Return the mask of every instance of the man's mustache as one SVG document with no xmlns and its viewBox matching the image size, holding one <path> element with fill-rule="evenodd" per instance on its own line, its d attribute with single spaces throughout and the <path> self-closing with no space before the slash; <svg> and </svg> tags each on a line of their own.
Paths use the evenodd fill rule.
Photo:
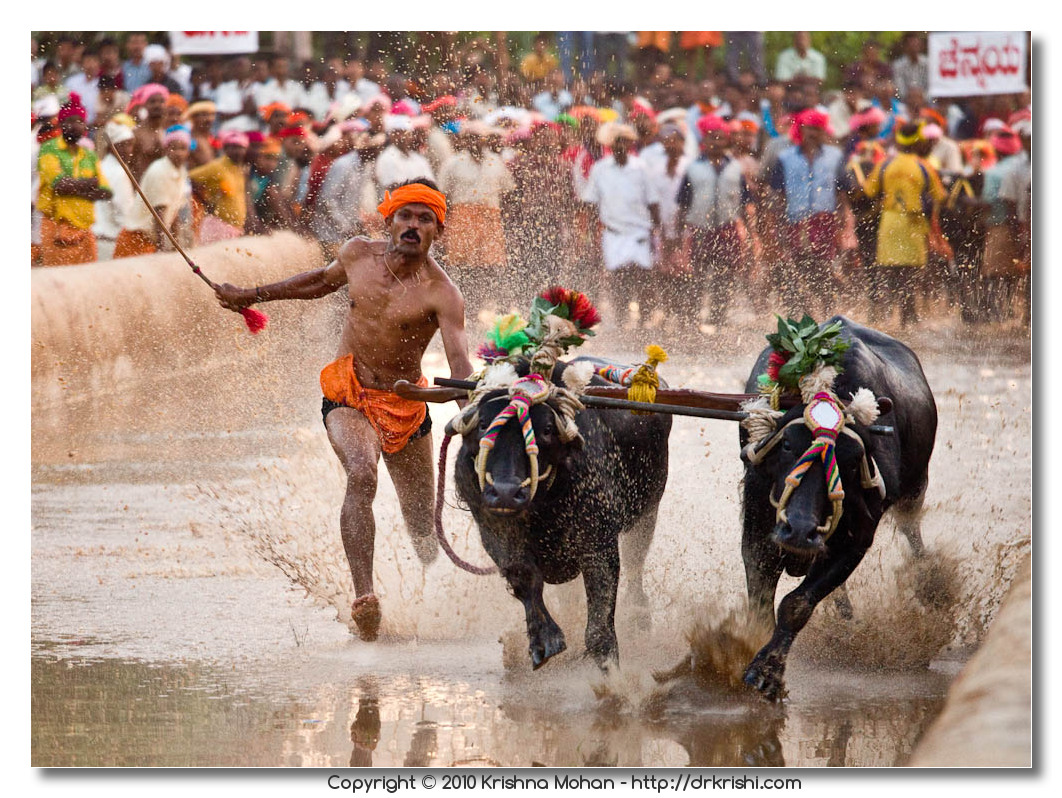
<svg viewBox="0 0 1062 798">
<path fill-rule="evenodd" d="M 408 231 L 402 234 L 400 238 L 403 240 L 411 241 L 416 243 L 420 243 L 421 238 L 417 232 L 413 231 Z"/>
</svg>

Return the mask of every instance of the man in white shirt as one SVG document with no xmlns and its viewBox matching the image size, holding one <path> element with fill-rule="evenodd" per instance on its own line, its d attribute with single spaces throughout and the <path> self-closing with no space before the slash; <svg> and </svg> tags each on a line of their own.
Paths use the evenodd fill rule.
<svg viewBox="0 0 1062 798">
<path fill-rule="evenodd" d="M 822 53 L 811 48 L 811 38 L 809 32 L 793 32 L 793 46 L 784 50 L 780 53 L 776 62 L 776 79 L 784 81 L 789 81 L 798 76 L 805 76 L 813 78 L 821 82 L 826 79 L 827 65 L 825 57 Z"/>
<path fill-rule="evenodd" d="M 333 66 L 325 65 L 321 71 L 320 77 L 313 81 L 306 93 L 306 106 L 317 121 L 324 121 L 332 108 L 342 104 L 351 92 L 349 83 L 341 78 Z M 360 98 L 358 98 L 357 106 L 360 106 Z"/>
<path fill-rule="evenodd" d="M 117 237 L 125 225 L 135 203 L 143 203 L 135 193 L 130 180 L 115 156 L 114 151 L 128 164 L 132 157 L 135 145 L 132 127 L 116 122 L 108 122 L 105 126 L 105 132 L 110 142 L 100 163 L 100 167 L 112 189 L 112 198 L 95 202 L 95 220 L 92 230 L 97 239 L 98 260 L 103 261 L 112 259 Z"/>
<path fill-rule="evenodd" d="M 923 47 L 922 38 L 918 32 L 906 32 L 901 39 L 902 55 L 892 63 L 893 80 L 897 97 L 906 99 L 909 90 L 913 87 L 921 89 L 923 93 L 928 91 L 928 58 L 922 51 Z"/>
<path fill-rule="evenodd" d="M 189 202 L 191 195 L 187 166 L 190 150 L 191 138 L 187 131 L 178 128 L 166 134 L 164 141 L 164 156 L 150 163 L 139 183 L 146 199 L 162 218 L 170 232 L 179 237 L 176 222 L 181 211 Z M 147 254 L 172 247 L 169 241 L 141 197 L 137 197 L 131 208 L 117 241 L 114 254 L 115 258 Z"/>
<path fill-rule="evenodd" d="M 422 106 L 422 111 L 430 116 L 430 122 L 428 130 L 425 136 L 426 142 L 425 153 L 433 167 L 437 170 L 453 155 L 454 151 L 453 141 L 459 124 L 456 117 L 456 97 L 448 94 Z"/>
<path fill-rule="evenodd" d="M 698 123 L 702 139 L 702 156 L 688 166 L 677 194 L 677 204 L 681 208 L 682 224 L 690 244 L 691 278 L 686 286 L 686 308 L 695 322 L 703 306 L 707 304 L 710 324 L 723 324 L 736 287 L 747 283 L 748 276 L 741 273 L 742 242 L 739 225 L 751 200 L 745 179 L 742 163 L 730 155 L 731 128 L 722 118 L 706 114 Z"/>
<path fill-rule="evenodd" d="M 404 115 L 388 115 L 384 121 L 384 127 L 389 143 L 376 159 L 374 173 L 378 191 L 378 200 L 382 202 L 383 192 L 407 180 L 424 177 L 434 180 L 435 176 L 430 164 L 424 156 L 412 149 L 415 139 L 413 132 L 412 118 Z"/>
<path fill-rule="evenodd" d="M 257 129 L 257 106 L 255 100 L 251 60 L 246 56 L 238 56 L 232 63 L 231 78 L 218 86 L 215 95 L 216 112 L 219 125 L 219 133 L 231 130 L 242 132 Z"/>
<path fill-rule="evenodd" d="M 555 69 L 548 75 L 546 88 L 541 92 L 535 95 L 532 100 L 532 107 L 547 119 L 552 121 L 561 113 L 565 111 L 574 104 L 573 97 L 565 87 L 564 75 L 559 69 Z"/>
<path fill-rule="evenodd" d="M 288 58 L 282 55 L 275 55 L 270 62 L 270 78 L 265 83 L 255 87 L 255 103 L 260 108 L 275 103 L 280 103 L 293 109 L 306 107 L 306 93 L 304 87 L 297 81 L 291 79 L 289 62 Z"/>
<path fill-rule="evenodd" d="M 501 214 L 502 198 L 516 188 L 515 182 L 503 159 L 488 146 L 489 139 L 498 132 L 481 122 L 462 123 L 455 152 L 441 167 L 438 180 L 440 187 L 447 195 L 449 204 L 445 245 L 447 268 L 465 295 L 472 316 L 488 301 L 499 307 L 506 307 L 513 298 L 504 278 L 504 269 L 508 264 L 505 235 Z"/>
<path fill-rule="evenodd" d="M 90 127 L 104 120 L 96 120 L 96 114 L 99 103 L 99 91 L 98 84 L 100 63 L 98 53 L 94 50 L 86 48 L 81 60 L 81 70 L 67 77 L 64 83 L 68 90 L 77 94 L 87 112 L 87 123 Z"/>
<path fill-rule="evenodd" d="M 340 246 L 348 239 L 362 233 L 360 215 L 362 199 L 364 171 L 360 156 L 354 147 L 355 139 L 365 125 L 357 120 L 348 120 L 337 126 L 344 141 L 344 149 L 349 150 L 333 161 L 320 188 L 310 223 L 311 232 L 316 236 L 328 258 L 334 259 Z"/>
<path fill-rule="evenodd" d="M 652 235 L 660 227 L 659 198 L 657 189 L 643 161 L 630 153 L 638 136 L 629 125 L 602 125 L 602 143 L 612 148 L 612 155 L 601 159 L 592 167 L 582 200 L 596 206 L 599 220 L 604 227 L 601 243 L 608 287 L 617 324 L 622 322 L 628 311 L 631 299 L 638 298 L 641 320 L 648 321 L 648 309 L 653 303 L 651 283 L 644 278 L 653 265 Z"/>
<path fill-rule="evenodd" d="M 364 104 L 374 97 L 380 94 L 381 90 L 380 84 L 366 77 L 364 63 L 356 59 L 352 59 L 346 63 L 344 76 L 351 90 L 356 93 Z"/>
</svg>

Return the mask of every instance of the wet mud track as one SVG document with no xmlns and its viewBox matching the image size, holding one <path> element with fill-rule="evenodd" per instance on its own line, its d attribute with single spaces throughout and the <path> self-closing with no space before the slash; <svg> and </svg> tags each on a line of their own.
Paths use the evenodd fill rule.
<svg viewBox="0 0 1062 798">
<path fill-rule="evenodd" d="M 521 635 L 522 610 L 497 577 L 475 577 L 456 570 L 443 555 L 425 570 L 405 535 L 389 480 L 379 480 L 376 567 L 385 616 L 381 641 L 370 646 L 351 637 L 344 623 L 350 591 L 336 527 L 343 480 L 321 427 L 314 385 L 278 385 L 256 413 L 228 413 L 240 396 L 215 397 L 226 371 L 168 375 L 168 385 L 75 409 L 62 432 L 35 419 L 32 474 L 32 760 L 34 765 L 549 766 L 813 765 L 886 766 L 903 763 L 941 705 L 949 682 L 983 634 L 1029 542 L 1031 433 L 1029 342 L 1006 345 L 989 335 L 980 344 L 942 321 L 912 338 L 937 397 L 941 421 L 930 480 L 923 535 L 958 587 L 947 606 L 929 612 L 912 600 L 911 566 L 889 520 L 850 585 L 856 632 L 837 631 L 842 621 L 825 605 L 796 646 L 787 676 L 790 700 L 781 708 L 688 683 L 661 687 L 651 678 L 688 652 L 686 634 L 695 622 L 711 623 L 741 605 L 744 589 L 739 549 L 737 428 L 730 422 L 678 419 L 672 432 L 671 472 L 645 574 L 654 627 L 641 633 L 618 612 L 622 671 L 607 677 L 579 656 L 584 612 L 580 583 L 549 592 L 547 600 L 569 637 L 569 652 L 532 674 Z M 660 336 L 672 357 L 660 370 L 671 384 L 736 393 L 762 341 L 761 325 L 748 324 L 707 357 Z M 448 506 L 445 525 L 462 557 L 485 563 L 467 512 Z M 618 333 L 595 338 L 588 352 L 641 360 L 638 345 Z M 430 376 L 447 372 L 434 344 L 426 362 Z M 452 406 L 435 406 L 435 445 Z"/>
</svg>

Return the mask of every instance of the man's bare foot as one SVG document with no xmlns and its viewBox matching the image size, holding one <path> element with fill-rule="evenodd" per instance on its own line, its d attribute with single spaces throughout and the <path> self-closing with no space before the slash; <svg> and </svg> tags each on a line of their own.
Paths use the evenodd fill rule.
<svg viewBox="0 0 1062 798">
<path fill-rule="evenodd" d="M 437 537 L 433 534 L 421 536 L 411 535 L 411 539 L 416 553 L 422 564 L 426 566 L 432 563 L 436 560 L 439 549 Z"/>
<path fill-rule="evenodd" d="M 371 642 L 377 639 L 382 614 L 379 601 L 375 595 L 370 593 L 355 599 L 352 605 L 352 621 L 356 627 L 361 640 Z"/>
</svg>

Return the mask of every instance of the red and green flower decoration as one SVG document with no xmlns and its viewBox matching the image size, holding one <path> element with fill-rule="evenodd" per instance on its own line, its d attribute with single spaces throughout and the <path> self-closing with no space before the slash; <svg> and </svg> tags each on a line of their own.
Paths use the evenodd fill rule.
<svg viewBox="0 0 1062 798">
<path fill-rule="evenodd" d="M 487 340 L 480 345 L 476 352 L 477 356 L 489 364 L 521 355 L 532 347 L 531 339 L 525 331 L 528 322 L 517 314 L 513 313 L 505 316 L 497 317 L 491 329 L 486 336 Z"/>
<path fill-rule="evenodd" d="M 550 317 L 555 316 L 569 322 L 572 328 L 570 334 L 552 341 L 565 349 L 582 345 L 587 338 L 594 335 L 592 328 L 601 321 L 600 314 L 584 293 L 559 286 L 553 286 L 540 294 L 533 301 L 529 320 L 525 320 L 517 314 L 511 314 L 497 319 L 487 335 L 487 339 L 477 350 L 476 355 L 488 363 L 492 363 L 530 354 L 544 342 L 551 331 Z"/>
<path fill-rule="evenodd" d="M 776 390 L 789 391 L 799 391 L 799 382 L 802 377 L 813 372 L 819 365 L 832 366 L 840 373 L 843 369 L 841 361 L 850 344 L 839 337 L 842 326 L 841 321 L 822 327 L 806 313 L 799 322 L 777 316 L 778 326 L 777 332 L 766 336 L 773 349 L 769 356 L 765 373 L 757 378 L 759 390 L 764 393 L 771 393 Z"/>
</svg>

